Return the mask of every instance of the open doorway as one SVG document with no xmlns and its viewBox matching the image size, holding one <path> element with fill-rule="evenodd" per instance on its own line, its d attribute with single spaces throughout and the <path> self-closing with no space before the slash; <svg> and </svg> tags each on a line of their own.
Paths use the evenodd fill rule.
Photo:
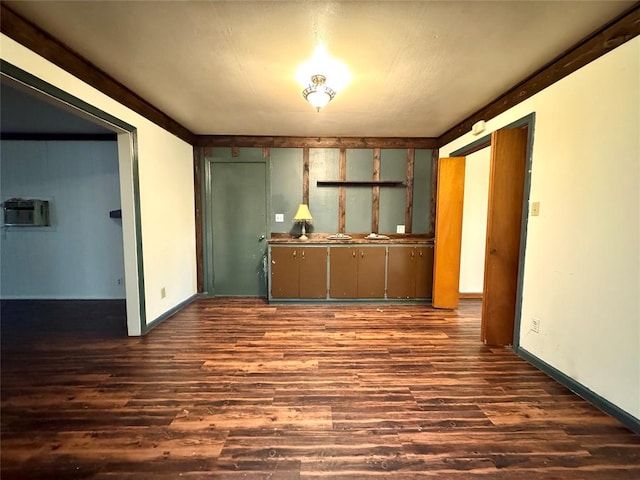
<svg viewBox="0 0 640 480">
<path fill-rule="evenodd" d="M 518 121 L 452 153 L 450 158 L 441 159 L 444 179 L 439 178 L 438 206 L 441 220 L 436 219 L 436 263 L 434 275 L 434 307 L 456 308 L 460 289 L 460 257 L 462 234 L 463 201 L 466 157 L 491 146 L 491 155 L 488 190 L 488 199 L 482 295 L 482 339 L 485 344 L 518 346 L 519 333 L 524 255 L 525 251 L 534 121 L 536 117 L 532 114 Z M 441 181 L 447 192 L 440 190 Z M 439 223 L 441 232 L 446 236 L 438 235 Z"/>
<path fill-rule="evenodd" d="M 118 311 L 122 312 L 120 328 L 124 335 L 141 335 L 144 316 L 144 305 L 141 300 L 141 251 L 139 229 L 135 136 L 135 128 L 108 115 L 15 67 L 2 62 L 3 113 L 3 153 L 24 153 L 24 157 L 30 157 L 29 148 L 44 152 L 41 168 L 24 168 L 20 178 L 29 180 L 30 171 L 34 181 L 18 184 L 9 177 L 3 186 L 2 201 L 8 195 L 42 196 L 51 202 L 54 215 L 50 226 L 30 230 L 31 240 L 24 242 L 17 235 L 24 237 L 28 227 L 12 227 L 12 233 L 3 228 L 2 236 L 11 237 L 12 244 L 39 249 L 40 261 L 35 263 L 34 255 L 21 255 L 16 261 L 24 261 L 39 280 L 38 269 L 48 272 L 50 278 L 33 291 L 29 291 L 28 276 L 20 279 L 21 285 L 7 285 L 7 279 L 19 282 L 16 275 L 8 276 L 2 284 L 18 290 L 4 293 L 2 298 L 25 298 L 48 300 L 65 298 L 90 302 L 102 297 L 121 302 L 106 309 L 110 322 Z M 102 252 L 93 252 L 92 248 L 102 234 L 110 238 Z M 74 198 L 65 193 L 75 190 L 85 190 L 85 197 L 75 197 L 82 207 L 73 211 Z M 8 108 L 13 97 L 23 98 L 18 110 Z M 100 233 L 89 223 L 99 218 L 104 231 Z M 86 172 L 63 160 L 73 158 Z M 94 255 L 95 262 L 82 261 L 83 255 Z M 64 226 L 55 218 L 66 214 Z M 88 265 L 107 261 L 108 266 Z M 65 243 L 71 243 L 71 252 L 65 250 Z M 58 194 L 49 188 L 55 182 Z M 53 168 L 51 163 L 58 163 L 62 168 Z M 44 242 L 46 251 L 36 244 Z M 32 110 L 40 105 L 40 114 Z M 31 123 L 30 129 L 19 127 Z M 99 235 L 92 243 L 91 235 Z M 18 273 L 20 265 L 12 265 Z M 62 209 L 56 214 L 56 205 Z"/>
</svg>

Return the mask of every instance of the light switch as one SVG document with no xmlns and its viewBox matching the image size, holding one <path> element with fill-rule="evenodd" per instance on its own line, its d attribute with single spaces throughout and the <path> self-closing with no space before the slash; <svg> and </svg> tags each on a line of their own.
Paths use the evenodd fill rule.
<svg viewBox="0 0 640 480">
<path fill-rule="evenodd" d="M 283 223 L 284 221 L 284 214 L 278 213 L 276 214 L 275 215 L 275 222 L 278 223 Z"/>
<path fill-rule="evenodd" d="M 396 233 L 400 234 L 404 234 L 405 232 L 405 225 L 397 225 L 397 228 Z"/>
<path fill-rule="evenodd" d="M 539 216 L 540 210 L 540 202 L 532 202 L 531 205 L 531 216 Z"/>
</svg>

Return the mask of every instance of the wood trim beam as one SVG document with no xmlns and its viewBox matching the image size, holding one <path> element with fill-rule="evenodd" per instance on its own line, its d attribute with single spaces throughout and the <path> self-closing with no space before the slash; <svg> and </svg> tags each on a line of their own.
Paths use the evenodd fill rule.
<svg viewBox="0 0 640 480">
<path fill-rule="evenodd" d="M 301 137 L 279 136 L 240 136 L 218 135 L 197 135 L 195 141 L 197 146 L 216 147 L 228 147 L 233 146 L 250 147 L 297 148 L 390 148 L 394 149 L 407 148 L 429 149 L 438 148 L 437 138 L 399 137 Z"/>
<path fill-rule="evenodd" d="M 309 205 L 309 191 L 310 159 L 310 155 L 309 148 L 305 147 L 303 150 L 303 194 L 302 203 Z"/>
<path fill-rule="evenodd" d="M 414 175 L 415 155 L 415 149 L 407 149 L 406 185 L 405 212 L 405 233 L 408 234 L 412 233 L 413 200 Z"/>
<path fill-rule="evenodd" d="M 439 153 L 438 149 L 432 149 L 431 168 L 431 193 L 430 216 L 430 220 L 428 230 L 428 235 L 435 236 L 436 209 L 437 187 Z"/>
<path fill-rule="evenodd" d="M 379 223 L 380 191 L 380 186 L 375 184 L 372 188 L 372 223 L 371 232 L 379 233 Z M 373 156 L 373 173 L 372 180 L 375 182 L 380 182 L 380 176 L 381 154 L 381 148 L 375 148 Z"/>
<path fill-rule="evenodd" d="M 201 169 L 203 153 L 203 149 L 199 148 L 193 148 L 194 187 L 195 232 L 196 250 L 197 278 L 197 292 L 200 293 L 204 292 L 204 267 L 203 228 L 202 205 L 202 173 Z"/>
<path fill-rule="evenodd" d="M 345 233 L 346 225 L 346 190 L 345 186 L 340 186 L 339 189 L 338 221 L 338 229 L 339 233 Z M 341 148 L 339 154 L 339 174 L 340 180 L 345 181 L 346 179 L 346 148 Z"/>
<path fill-rule="evenodd" d="M 186 128 L 76 52 L 34 24 L 28 21 L 3 4 L 0 4 L 0 31 L 9 37 L 100 91 L 188 143 L 194 145 L 196 136 Z"/>
<path fill-rule="evenodd" d="M 629 10 L 593 34 L 572 47 L 555 59 L 491 102 L 458 124 L 441 135 L 438 139 L 438 148 L 443 146 L 469 132 L 473 124 L 481 120 L 487 121 L 506 111 L 591 62 L 635 37 L 640 34 L 640 1 Z"/>
</svg>

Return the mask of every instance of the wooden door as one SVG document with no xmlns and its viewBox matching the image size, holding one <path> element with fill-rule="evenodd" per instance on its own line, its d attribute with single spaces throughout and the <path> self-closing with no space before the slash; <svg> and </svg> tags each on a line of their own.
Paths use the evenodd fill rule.
<svg viewBox="0 0 640 480">
<path fill-rule="evenodd" d="M 435 249 L 434 258 L 433 291 L 432 303 L 434 307 L 453 309 L 458 308 L 459 292 L 460 260 L 462 229 L 462 218 L 464 191 L 465 157 L 439 158 L 436 203 Z"/>
<path fill-rule="evenodd" d="M 357 249 L 354 247 L 330 247 L 330 297 L 335 298 L 357 298 L 358 294 L 357 283 L 358 278 L 357 273 Z"/>
<path fill-rule="evenodd" d="M 433 269 L 434 251 L 433 247 L 427 246 L 421 246 L 416 248 L 415 284 L 415 298 L 432 298 Z"/>
<path fill-rule="evenodd" d="M 414 298 L 416 294 L 416 247 L 410 246 L 390 247 L 388 249 L 387 286 L 387 298 Z"/>
<path fill-rule="evenodd" d="M 385 269 L 386 247 L 362 247 L 358 249 L 358 280 L 357 284 L 358 294 L 358 298 L 384 298 L 385 288 Z"/>
<path fill-rule="evenodd" d="M 513 341 L 518 275 L 524 185 L 526 169 L 527 129 L 501 129 L 492 134 L 487 229 L 481 335 L 484 343 L 492 345 L 511 345 Z"/>
<path fill-rule="evenodd" d="M 327 247 L 304 247 L 300 249 L 299 268 L 299 298 L 326 298 L 327 294 Z"/>
<path fill-rule="evenodd" d="M 274 298 L 296 298 L 299 296 L 298 259 L 298 248 L 289 246 L 271 246 L 271 265 L 270 269 L 271 273 L 271 296 Z"/>
</svg>

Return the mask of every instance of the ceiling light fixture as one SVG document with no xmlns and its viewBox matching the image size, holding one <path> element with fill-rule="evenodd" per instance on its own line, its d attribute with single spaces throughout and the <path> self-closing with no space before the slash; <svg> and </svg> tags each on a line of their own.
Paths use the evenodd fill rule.
<svg viewBox="0 0 640 480">
<path fill-rule="evenodd" d="M 305 99 L 319 112 L 321 108 L 325 107 L 335 96 L 336 92 L 326 84 L 326 76 L 319 74 L 311 75 L 311 84 L 303 90 L 302 94 Z"/>
<path fill-rule="evenodd" d="M 338 92 L 342 92 L 350 80 L 350 73 L 346 66 L 341 62 L 331 57 L 322 45 L 318 45 L 315 50 L 311 58 L 302 63 L 297 70 L 296 79 L 303 90 L 302 95 L 313 107 L 318 112 L 330 102 Z"/>
</svg>

